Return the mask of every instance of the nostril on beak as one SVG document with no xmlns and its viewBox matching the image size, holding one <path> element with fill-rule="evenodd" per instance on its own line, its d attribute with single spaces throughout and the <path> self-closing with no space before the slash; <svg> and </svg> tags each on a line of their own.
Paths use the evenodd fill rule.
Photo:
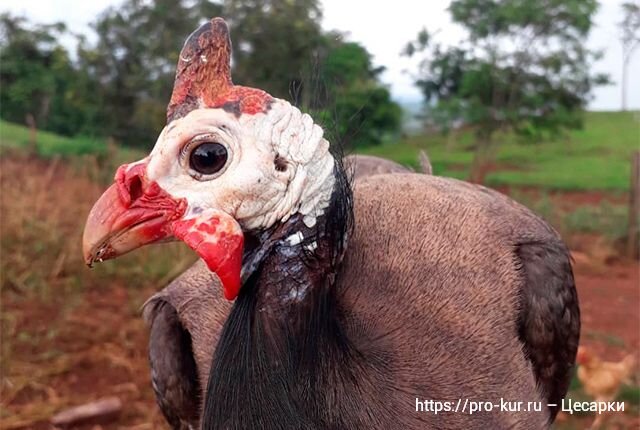
<svg viewBox="0 0 640 430">
<path fill-rule="evenodd" d="M 127 207 L 144 195 L 144 178 L 146 166 L 146 163 L 141 163 L 132 166 L 126 165 L 121 166 L 117 171 L 115 181 L 118 187 L 119 195 L 123 204 Z"/>
<path fill-rule="evenodd" d="M 130 179 L 129 186 L 129 194 L 132 202 L 136 201 L 137 199 L 141 197 L 143 193 L 142 186 L 142 182 L 139 176 L 137 175 Z"/>
</svg>

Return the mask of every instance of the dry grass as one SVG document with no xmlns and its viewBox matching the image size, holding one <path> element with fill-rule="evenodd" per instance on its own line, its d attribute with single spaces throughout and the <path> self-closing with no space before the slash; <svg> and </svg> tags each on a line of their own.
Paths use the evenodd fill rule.
<svg viewBox="0 0 640 430">
<path fill-rule="evenodd" d="M 0 429 L 49 429 L 48 418 L 61 409 L 111 395 L 119 396 L 125 406 L 120 420 L 103 429 L 156 429 L 165 426 L 152 394 L 147 361 L 147 331 L 140 317 L 140 307 L 146 299 L 189 266 L 195 257 L 184 245 L 177 244 L 149 247 L 89 270 L 84 266 L 81 255 L 81 236 L 86 214 L 112 177 L 117 160 L 109 157 L 99 159 L 91 156 L 64 160 L 34 158 L 23 153 L 5 153 L 0 160 L 0 274 L 1 278 L 0 305 L 1 338 L 0 363 Z M 567 428 L 573 428 L 571 419 Z"/>
<path fill-rule="evenodd" d="M 186 268 L 195 259 L 191 252 L 179 243 L 141 250 L 113 263 L 106 263 L 93 270 L 88 270 L 81 260 L 81 236 L 86 214 L 105 187 L 99 184 L 112 175 L 112 165 L 102 166 L 92 156 L 79 159 L 72 165 L 53 159 L 48 161 L 24 155 L 14 154 L 0 159 L 1 200 L 0 208 L 2 331 L 0 398 L 0 429 L 38 428 L 38 424 L 62 408 L 114 393 L 124 399 L 129 423 L 158 427 L 162 421 L 154 404 L 149 382 L 146 355 L 146 329 L 139 316 L 139 308 L 146 298 Z"/>
</svg>

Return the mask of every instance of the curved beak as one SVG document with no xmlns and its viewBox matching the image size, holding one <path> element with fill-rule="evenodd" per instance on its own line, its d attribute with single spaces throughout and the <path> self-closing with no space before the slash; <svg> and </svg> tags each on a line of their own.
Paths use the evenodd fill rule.
<svg viewBox="0 0 640 430">
<path fill-rule="evenodd" d="M 118 186 L 114 184 L 108 188 L 94 205 L 89 214 L 86 223 L 83 236 L 83 255 L 85 263 L 90 267 L 97 261 L 99 262 L 117 257 L 144 245 L 156 242 L 169 237 L 171 233 L 168 225 L 168 221 L 172 214 L 159 210 L 127 207 L 122 201 L 119 195 Z"/>
<path fill-rule="evenodd" d="M 187 202 L 183 199 L 176 199 L 160 188 L 156 182 L 146 181 L 146 162 L 130 165 L 121 166 L 116 174 L 115 183 L 108 188 L 95 204 L 91 210 L 86 223 L 83 238 L 83 257 L 89 268 L 94 263 L 117 257 L 144 245 L 175 238 L 183 241 L 197 253 L 205 262 L 210 270 L 217 274 L 223 285 L 225 298 L 231 300 L 237 297 L 241 284 L 241 272 L 244 237 L 240 226 L 234 218 L 224 212 L 212 209 L 193 211 L 197 213 L 185 217 Z"/>
</svg>

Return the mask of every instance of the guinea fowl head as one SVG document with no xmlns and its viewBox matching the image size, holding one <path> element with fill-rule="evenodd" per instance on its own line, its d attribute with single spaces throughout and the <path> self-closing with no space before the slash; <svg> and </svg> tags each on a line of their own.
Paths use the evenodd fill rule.
<svg viewBox="0 0 640 430">
<path fill-rule="evenodd" d="M 254 245 L 247 249 L 246 237 L 261 237 L 294 217 L 311 230 L 331 204 L 335 184 L 342 182 L 340 161 L 332 156 L 322 130 L 311 118 L 285 101 L 273 97 L 262 90 L 233 85 L 230 75 L 231 46 L 226 22 L 215 17 L 189 36 L 180 54 L 173 93 L 167 111 L 167 123 L 150 154 L 142 160 L 121 166 L 116 172 L 114 184 L 102 195 L 89 214 L 83 237 L 83 253 L 87 264 L 116 257 L 143 245 L 174 238 L 181 240 L 191 247 L 221 279 L 226 299 L 236 298 L 243 279 L 250 275 L 265 252 L 257 252 Z"/>
</svg>

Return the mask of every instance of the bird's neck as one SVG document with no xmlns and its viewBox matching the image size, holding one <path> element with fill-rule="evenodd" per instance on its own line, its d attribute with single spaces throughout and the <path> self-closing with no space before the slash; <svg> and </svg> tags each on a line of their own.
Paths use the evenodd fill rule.
<svg viewBox="0 0 640 430">
<path fill-rule="evenodd" d="M 338 207 L 345 203 L 344 196 L 335 194 L 328 212 L 318 218 L 314 228 L 308 227 L 300 217 L 292 217 L 281 231 L 283 238 L 275 244 L 256 272 L 243 287 L 226 322 L 215 353 L 206 396 L 203 423 L 203 429 L 232 428 L 302 428 L 315 427 L 314 423 L 326 422 L 327 404 L 322 397 L 323 389 L 336 384 L 336 372 L 330 370 L 342 365 L 350 353 L 350 344 L 344 335 L 340 322 L 341 309 L 336 294 L 336 279 L 349 225 L 350 208 Z M 350 194 L 346 203 L 350 204 Z"/>
</svg>

